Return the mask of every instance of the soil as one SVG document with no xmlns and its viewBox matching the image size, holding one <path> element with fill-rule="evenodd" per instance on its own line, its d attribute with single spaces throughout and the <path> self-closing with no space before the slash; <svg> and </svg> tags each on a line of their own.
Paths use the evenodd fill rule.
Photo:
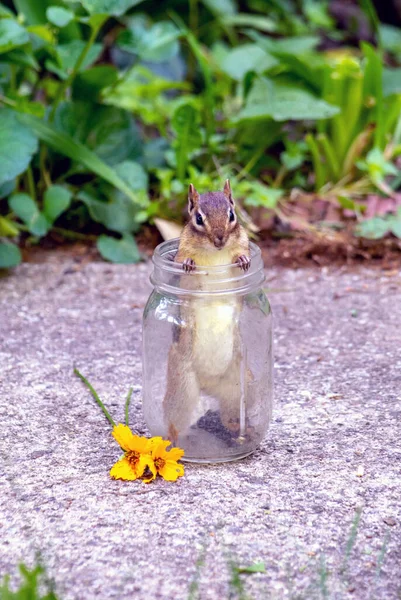
<svg viewBox="0 0 401 600">
<path fill-rule="evenodd" d="M 353 266 L 357 265 L 374 266 L 387 270 L 397 269 L 401 268 L 401 240 L 394 237 L 388 237 L 381 240 L 367 240 L 354 237 L 349 229 L 341 232 L 320 233 L 312 232 L 292 232 L 283 234 L 271 232 L 262 232 L 256 240 L 262 250 L 265 266 L 269 268 L 282 266 L 291 268 L 316 267 L 335 265 L 339 266 L 344 265 Z M 101 259 L 93 240 L 72 242 L 51 234 L 38 245 L 34 246 L 24 245 L 22 251 L 24 261 L 31 263 L 41 263 L 69 258 L 81 263 L 96 261 Z M 136 239 L 142 255 L 150 257 L 156 245 L 164 240 L 155 227 L 145 227 Z"/>
</svg>

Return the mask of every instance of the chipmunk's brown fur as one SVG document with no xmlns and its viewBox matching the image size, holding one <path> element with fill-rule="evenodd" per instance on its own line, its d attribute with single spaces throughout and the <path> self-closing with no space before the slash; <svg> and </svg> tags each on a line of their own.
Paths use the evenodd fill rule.
<svg viewBox="0 0 401 600">
<path fill-rule="evenodd" d="M 181 319 L 184 324 L 180 331 L 178 340 L 174 341 L 169 354 L 166 392 L 163 405 L 165 421 L 168 427 L 169 438 L 176 444 L 179 434 L 184 435 L 190 426 L 194 407 L 198 404 L 201 391 L 218 399 L 221 419 L 225 427 L 235 427 L 238 420 L 241 390 L 240 371 L 241 356 L 239 330 L 240 301 L 229 296 L 222 298 L 192 298 L 181 308 Z M 201 195 L 190 184 L 188 200 L 190 220 L 182 232 L 175 261 L 183 264 L 183 270 L 189 274 L 199 266 L 203 267 L 233 264 L 232 270 L 240 268 L 246 271 L 250 265 L 249 240 L 245 230 L 237 221 L 230 184 L 227 179 L 223 192 L 211 192 Z M 213 289 L 213 274 L 208 274 L 195 284 L 206 290 Z"/>
</svg>

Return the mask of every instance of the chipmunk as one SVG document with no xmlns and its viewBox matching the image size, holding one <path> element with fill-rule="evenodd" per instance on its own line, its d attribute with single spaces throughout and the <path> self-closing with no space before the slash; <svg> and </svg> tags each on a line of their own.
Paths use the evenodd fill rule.
<svg viewBox="0 0 401 600">
<path fill-rule="evenodd" d="M 243 387 L 241 383 L 241 344 L 239 332 L 240 300 L 229 295 L 216 297 L 199 295 L 184 302 L 180 314 L 182 324 L 178 337 L 173 343 L 169 352 L 167 372 L 167 388 L 163 403 L 164 419 L 168 428 L 169 439 L 176 444 L 179 435 L 185 435 L 192 423 L 194 408 L 198 405 L 201 392 L 218 399 L 221 423 L 228 429 L 235 429 L 239 421 L 240 400 Z M 244 228 L 238 223 L 229 180 L 226 180 L 223 192 L 210 192 L 200 195 L 191 183 L 188 195 L 188 210 L 190 218 L 181 235 L 178 250 L 174 260 L 181 263 L 185 274 L 191 274 L 199 267 L 230 265 L 228 276 L 235 276 L 235 269 L 248 270 L 251 262 L 248 236 Z M 215 284 L 213 272 L 194 278 L 194 289 L 212 291 Z"/>
</svg>

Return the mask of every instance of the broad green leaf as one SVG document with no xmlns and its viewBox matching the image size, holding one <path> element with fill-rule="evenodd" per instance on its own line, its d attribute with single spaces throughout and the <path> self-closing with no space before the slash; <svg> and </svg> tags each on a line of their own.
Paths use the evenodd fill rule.
<svg viewBox="0 0 401 600">
<path fill-rule="evenodd" d="M 15 16 L 13 12 L 8 8 L 1 3 L 0 4 L 0 15 L 1 19 L 3 17 L 9 18 L 8 17 L 14 18 Z"/>
<path fill-rule="evenodd" d="M 75 39 L 65 44 L 59 45 L 57 48 L 57 53 L 60 64 L 60 68 L 68 74 L 72 71 L 78 59 L 86 45 L 84 41 Z M 94 43 L 90 48 L 79 70 L 83 71 L 98 59 L 103 48 L 102 44 L 98 43 Z"/>
<path fill-rule="evenodd" d="M 381 182 L 386 175 L 397 175 L 399 172 L 395 165 L 386 159 L 383 152 L 379 148 L 375 147 L 367 153 L 366 159 L 362 160 L 356 162 L 356 166 L 361 170 L 367 172 L 371 178 L 373 182 Z"/>
<path fill-rule="evenodd" d="M 50 223 L 54 223 L 59 216 L 69 208 L 71 201 L 72 195 L 70 191 L 63 187 L 58 185 L 53 185 L 47 189 L 44 195 L 43 212 L 45 216 Z"/>
<path fill-rule="evenodd" d="M 46 13 L 47 19 L 53 24 L 60 28 L 62 28 L 69 24 L 74 18 L 74 13 L 70 10 L 67 9 L 60 6 L 51 6 L 47 8 Z"/>
<path fill-rule="evenodd" d="M 65 102 L 60 105 L 56 113 L 54 124 L 57 130 L 70 136 L 95 151 L 98 156 L 110 165 L 118 164 L 128 159 L 136 159 L 142 155 L 142 144 L 137 126 L 131 115 L 127 111 L 110 106 L 95 105 L 88 102 Z"/>
<path fill-rule="evenodd" d="M 97 14 L 113 16 L 121 16 L 131 8 L 141 3 L 144 0 L 79 0 L 83 7 L 91 14 Z M 75 2 L 75 0 L 68 0 L 68 2 Z"/>
<path fill-rule="evenodd" d="M 390 228 L 390 224 L 387 218 L 381 217 L 374 217 L 374 218 L 363 221 L 356 226 L 355 231 L 355 235 L 369 239 L 379 239 L 385 236 L 389 232 Z"/>
<path fill-rule="evenodd" d="M 317 98 L 305 90 L 296 87 L 275 83 L 265 78 L 259 78 L 254 84 L 247 98 L 245 108 L 241 110 L 234 121 L 265 119 L 270 118 L 276 121 L 297 120 L 309 119 L 314 120 L 328 118 L 333 116 L 339 112 L 339 108 Z"/>
<path fill-rule="evenodd" d="M 234 15 L 237 11 L 237 3 L 233 0 L 203 0 L 203 2 L 213 14 L 224 17 L 226 15 Z"/>
<path fill-rule="evenodd" d="M 0 269 L 4 269 L 11 268 L 19 264 L 22 260 L 21 252 L 17 246 L 13 244 L 9 243 L 0 243 Z"/>
<path fill-rule="evenodd" d="M 187 103 L 179 106 L 174 113 L 172 118 L 171 125 L 176 135 L 176 139 L 174 143 L 176 154 L 177 169 L 179 178 L 184 180 L 186 167 L 190 157 L 191 152 L 201 147 L 202 142 L 202 138 L 200 130 L 200 117 L 199 113 L 191 104 Z"/>
<path fill-rule="evenodd" d="M 48 3 L 46 0 L 14 0 L 14 5 L 16 6 L 18 13 L 24 16 L 26 22 L 30 25 L 45 23 L 46 21 L 46 17 L 45 13 Z"/>
<path fill-rule="evenodd" d="M 32 198 L 27 194 L 19 193 L 9 197 L 9 205 L 11 209 L 26 225 L 32 234 L 40 237 L 46 234 L 50 228 L 50 224 L 44 215 L 40 212 L 38 207 Z"/>
<path fill-rule="evenodd" d="M 109 199 L 101 200 L 102 196 L 101 192 L 89 186 L 78 193 L 77 198 L 83 202 L 87 207 L 91 217 L 95 221 L 104 225 L 107 229 L 121 233 L 130 232 L 138 230 L 137 217 L 139 207 L 133 204 L 127 196 L 121 192 L 111 193 Z"/>
<path fill-rule="evenodd" d="M 129 29 L 125 30 L 119 35 L 117 43 L 120 48 L 126 51 L 136 54 L 144 61 L 157 62 L 164 62 L 171 59 L 178 53 L 179 49 L 178 39 L 181 34 L 180 30 L 172 23 L 168 21 L 160 21 L 147 29 L 142 21 L 137 20 L 133 22 Z"/>
<path fill-rule="evenodd" d="M 235 80 L 241 81 L 247 72 L 254 71 L 257 73 L 262 73 L 274 66 L 278 64 L 278 61 L 273 57 L 268 54 L 256 44 L 245 44 L 229 51 L 225 56 L 220 66 L 222 70 Z"/>
<path fill-rule="evenodd" d="M 391 216 L 389 219 L 390 225 L 390 229 L 391 231 L 396 237 L 401 238 L 401 206 L 397 211 L 396 215 Z"/>
<path fill-rule="evenodd" d="M 4 109 L 0 108 L 0 185 L 14 178 L 24 172 L 31 160 L 32 156 L 37 150 L 38 144 L 36 135 L 25 125 L 19 121 L 17 113 L 9 109 Z"/>
<path fill-rule="evenodd" d="M 136 195 L 118 174 L 103 161 L 93 152 L 82 144 L 76 141 L 70 136 L 60 132 L 52 125 L 29 115 L 24 115 L 20 114 L 19 120 L 30 127 L 33 132 L 44 142 L 58 152 L 82 164 L 87 168 L 122 191 L 129 197 L 132 202 L 137 203 Z"/>
<path fill-rule="evenodd" d="M 248 206 L 263 207 L 268 209 L 272 209 L 276 208 L 278 201 L 282 198 L 284 194 L 284 190 L 276 188 L 267 187 L 262 184 L 256 182 L 252 184 L 252 189 L 247 195 L 243 203 Z"/>
<path fill-rule="evenodd" d="M 383 94 L 385 98 L 393 94 L 401 94 L 401 68 L 384 68 L 383 71 Z"/>
<path fill-rule="evenodd" d="M 16 186 L 16 181 L 15 179 L 11 179 L 0 184 L 0 199 L 9 196 L 14 190 Z"/>
<path fill-rule="evenodd" d="M 379 28 L 380 32 L 381 39 L 384 49 L 385 49 L 397 55 L 401 55 L 401 29 L 387 24 L 381 24 Z"/>
<path fill-rule="evenodd" d="M 264 36 L 254 31 L 250 31 L 248 35 L 259 45 L 268 52 L 277 55 L 297 55 L 297 56 L 308 53 L 315 49 L 320 41 L 320 36 L 299 36 L 279 38 Z"/>
<path fill-rule="evenodd" d="M 145 170 L 140 164 L 133 161 L 125 161 L 115 166 L 115 169 L 118 174 L 130 187 L 134 191 L 147 190 L 148 184 L 148 176 Z"/>
<path fill-rule="evenodd" d="M 14 237 L 18 235 L 19 234 L 19 230 L 15 225 L 15 223 L 11 220 L 7 218 L 0 215 L 0 238 L 1 236 L 8 237 Z"/>
<path fill-rule="evenodd" d="M 36 36 L 35 41 L 35 50 L 42 48 L 48 45 L 54 45 L 56 42 L 56 38 L 51 26 L 48 23 L 43 25 L 33 25 L 28 27 L 27 30 L 30 33 Z"/>
<path fill-rule="evenodd" d="M 132 235 L 126 233 L 120 240 L 104 235 L 99 236 L 97 243 L 97 247 L 102 257 L 114 263 L 127 264 L 136 263 L 140 261 L 141 257 L 136 243 Z"/>
<path fill-rule="evenodd" d="M 89 69 L 88 69 L 83 72 L 78 74 L 73 83 L 73 92 L 72 92 L 74 100 L 97 101 L 103 89 L 112 85 L 118 80 L 118 70 L 114 67 L 110 65 L 97 65 Z"/>
<path fill-rule="evenodd" d="M 25 44 L 29 42 L 29 35 L 25 29 L 16 21 L 10 18 L 0 19 L 0 53 L 5 53 L 12 49 Z"/>
</svg>

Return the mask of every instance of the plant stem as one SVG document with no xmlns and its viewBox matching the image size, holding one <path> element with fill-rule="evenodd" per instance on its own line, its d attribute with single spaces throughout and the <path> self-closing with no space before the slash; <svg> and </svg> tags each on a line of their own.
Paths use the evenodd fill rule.
<svg viewBox="0 0 401 600">
<path fill-rule="evenodd" d="M 105 406 L 92 386 L 89 382 L 78 370 L 79 369 L 74 368 L 74 373 L 81 379 L 91 392 L 95 400 L 112 426 L 115 428 L 116 424 L 107 410 Z"/>
<path fill-rule="evenodd" d="M 33 174 L 32 167 L 33 166 L 29 165 L 26 172 L 27 176 L 28 185 L 29 193 L 32 199 L 36 202 L 36 195 L 35 184 Z"/>
<path fill-rule="evenodd" d="M 95 41 L 98 33 L 100 29 L 104 22 L 97 24 L 91 28 L 91 33 L 87 41 L 72 70 L 67 79 L 63 81 L 59 87 L 55 98 L 53 104 L 49 117 L 49 121 L 52 122 L 54 118 L 57 107 L 63 98 L 67 89 L 71 86 L 90 49 Z"/>
<path fill-rule="evenodd" d="M 80 233 L 78 232 L 72 231 L 59 227 L 52 227 L 52 231 L 61 235 L 67 238 L 81 240 L 86 240 L 95 241 L 98 237 L 94 235 Z"/>
<path fill-rule="evenodd" d="M 125 422 L 126 426 L 129 426 L 129 408 L 131 397 L 133 392 L 133 388 L 131 387 L 129 390 L 126 400 L 125 405 Z"/>
</svg>

